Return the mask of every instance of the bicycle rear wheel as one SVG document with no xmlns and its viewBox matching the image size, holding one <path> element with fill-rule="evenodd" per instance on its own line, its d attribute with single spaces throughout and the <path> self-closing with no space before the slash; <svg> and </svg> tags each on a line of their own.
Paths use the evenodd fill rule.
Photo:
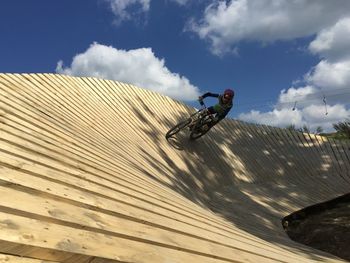
<svg viewBox="0 0 350 263">
<path fill-rule="evenodd" d="M 165 138 L 166 136 L 166 140 L 167 139 L 173 136 L 179 132 L 181 130 L 187 127 L 191 122 L 192 121 L 190 117 L 189 119 L 186 119 L 186 120 L 179 123 L 167 132 Z"/>
</svg>

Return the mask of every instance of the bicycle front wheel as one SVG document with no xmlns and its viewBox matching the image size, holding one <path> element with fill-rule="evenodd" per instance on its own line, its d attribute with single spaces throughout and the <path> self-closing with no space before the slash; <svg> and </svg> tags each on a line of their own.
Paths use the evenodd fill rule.
<svg viewBox="0 0 350 263">
<path fill-rule="evenodd" d="M 166 136 L 166 140 L 167 139 L 173 136 L 183 129 L 187 127 L 191 122 L 192 121 L 191 118 L 188 119 L 179 123 L 167 132 L 165 138 Z"/>
</svg>

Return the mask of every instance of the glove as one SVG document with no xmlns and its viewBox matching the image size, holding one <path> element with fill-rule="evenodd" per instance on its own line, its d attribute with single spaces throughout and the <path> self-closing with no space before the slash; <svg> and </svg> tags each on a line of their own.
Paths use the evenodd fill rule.
<svg viewBox="0 0 350 263">
<path fill-rule="evenodd" d="M 198 98 L 199 103 L 203 106 L 203 98 L 204 97 L 200 96 Z"/>
</svg>

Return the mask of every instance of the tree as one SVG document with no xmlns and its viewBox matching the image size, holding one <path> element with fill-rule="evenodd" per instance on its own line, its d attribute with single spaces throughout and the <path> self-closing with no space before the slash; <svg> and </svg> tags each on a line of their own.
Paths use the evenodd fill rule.
<svg viewBox="0 0 350 263">
<path fill-rule="evenodd" d="M 316 128 L 316 132 L 314 133 L 319 134 L 323 132 L 323 128 L 320 126 L 319 126 Z"/>
<path fill-rule="evenodd" d="M 335 124 L 333 124 L 334 129 L 336 130 L 338 134 L 345 136 L 345 137 L 350 139 L 350 120 L 348 119 L 342 122 L 339 122 Z"/>
<path fill-rule="evenodd" d="M 304 125 L 301 131 L 302 132 L 306 133 L 310 133 L 310 130 L 308 126 L 306 125 Z"/>
<path fill-rule="evenodd" d="M 291 124 L 287 126 L 286 129 L 290 131 L 297 131 L 296 126 L 293 124 Z"/>
</svg>

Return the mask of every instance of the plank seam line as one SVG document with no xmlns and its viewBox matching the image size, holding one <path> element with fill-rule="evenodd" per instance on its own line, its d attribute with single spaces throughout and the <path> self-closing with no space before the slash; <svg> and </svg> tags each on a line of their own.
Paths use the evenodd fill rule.
<svg viewBox="0 0 350 263">
<path fill-rule="evenodd" d="M 119 202 L 132 207 L 139 209 L 173 220 L 201 229 L 215 233 L 217 232 L 208 230 L 204 228 L 179 219 L 175 219 L 172 217 L 162 213 L 150 210 L 141 206 L 129 203 L 126 201 L 107 196 L 102 193 L 98 192 L 94 192 L 78 186 L 58 180 L 51 178 L 29 171 L 25 171 L 25 172 L 33 175 L 40 178 L 57 183 L 68 186 L 75 189 L 85 192 L 88 192 L 94 195 L 99 196 L 103 198 L 108 199 L 114 202 Z M 120 191 L 107 186 L 77 175 L 71 174 L 71 176 L 100 186 L 124 194 L 124 193 Z M 208 220 L 204 222 L 204 221 L 196 219 L 170 209 L 159 206 L 163 209 L 168 210 L 175 213 L 187 218 L 191 218 L 201 223 L 208 224 Z M 32 160 L 28 158 L 11 152 L 6 150 L 0 149 L 0 151 L 26 160 L 32 163 Z M 20 170 L 23 172 L 24 170 L 18 167 L 14 166 L 4 163 L 0 162 L 3 165 L 15 170 Z M 157 205 L 155 203 L 143 200 L 141 197 L 137 197 L 131 196 L 134 198 L 139 200 L 150 204 Z M 35 162 L 40 164 L 51 169 L 57 170 L 67 174 L 67 172 L 61 171 L 59 169 L 53 168 L 43 163 Z M 223 231 L 229 231 L 228 228 L 219 227 Z M 218 227 L 218 226 L 211 223 L 209 225 L 212 227 Z M 14 144 L 13 143 L 9 141 L 10 144 Z M 16 147 L 20 147 L 17 144 Z M 232 233 L 236 235 L 238 233 Z"/>
<path fill-rule="evenodd" d="M 152 199 L 159 201 L 163 201 L 165 203 L 169 205 L 173 205 L 174 204 L 169 201 L 165 201 L 156 197 L 154 197 L 149 194 L 133 188 L 130 187 L 132 186 L 123 185 L 123 187 L 143 195 L 147 196 Z M 201 218 L 207 222 L 208 220 L 214 222 L 213 219 L 205 217 L 201 212 L 196 212 L 196 214 L 195 215 Z M 133 195 L 119 191 L 120 193 L 132 196 L 132 197 L 140 200 L 146 202 L 148 202 L 154 205 L 155 204 L 151 201 L 147 201 L 141 198 L 136 197 Z M 185 216 L 188 217 L 188 215 L 185 215 L 181 212 L 176 211 L 165 207 L 161 205 L 158 206 L 160 207 Z M 175 207 L 188 213 L 193 213 L 186 208 L 186 209 L 178 205 L 175 205 Z M 50 156 L 45 155 L 39 152 L 34 151 L 34 152 L 45 157 L 52 159 L 52 160 L 57 161 L 56 159 Z M 19 147 L 18 144 L 16 144 L 10 141 L 2 139 L 2 140 Z M 19 137 L 18 135 L 11 133 L 13 132 L 6 131 L 6 133 L 8 133 L 13 136 L 18 137 Z M 115 182 L 110 179 L 103 177 L 102 178 L 102 179 L 115 183 Z M 102 177 L 98 175 L 94 175 L 96 173 L 88 172 L 90 174 L 97 177 Z M 101 170 L 101 172 L 111 175 L 110 172 L 108 172 Z M 40 147 L 43 147 L 44 149 L 51 150 L 45 146 L 40 145 Z M 29 148 L 21 147 L 26 149 L 29 151 L 33 151 Z M 98 185 L 109 188 L 108 186 L 105 186 L 101 184 Z M 84 164 L 90 167 L 93 167 L 89 164 Z M 67 164 L 67 166 L 71 166 L 74 168 L 71 164 Z M 97 183 L 91 180 L 90 182 L 91 182 L 95 184 Z M 116 189 L 110 188 L 111 189 L 115 191 L 117 191 Z M 7 126 L 14 128 L 13 126 L 9 125 Z M 25 138 L 20 137 L 21 138 L 25 141 Z M 124 180 L 125 182 L 130 183 L 130 182 Z M 62 154 L 58 152 L 58 154 L 62 155 Z M 121 169 L 123 169 L 124 170 L 125 169 L 121 167 Z M 190 218 L 194 218 L 190 216 Z M 134 186 L 138 187 L 137 185 Z M 55 152 L 57 151 L 52 151 Z M 87 180 L 89 179 L 84 179 Z M 146 190 L 148 189 L 143 189 Z"/>
<path fill-rule="evenodd" d="M 138 242 L 143 243 L 147 243 L 153 245 L 170 249 L 196 255 L 217 259 L 228 262 L 238 263 L 239 261 L 234 260 L 211 254 L 201 252 L 172 245 L 169 245 L 158 242 L 136 237 L 109 231 L 87 226 L 84 226 L 77 223 L 69 222 L 40 215 L 35 214 L 7 207 L 1 206 L 0 204 L 0 210 L 5 213 L 33 219 L 64 226 L 67 227 L 87 231 L 107 235 Z M 286 261 L 282 261 L 275 258 L 270 257 L 266 256 L 247 250 L 236 248 L 234 249 L 261 257 L 281 262 L 289 263 Z"/>
<path fill-rule="evenodd" d="M 0 185 L 14 189 L 20 191 L 28 193 L 32 192 L 36 195 L 39 194 L 39 196 L 44 196 L 53 200 L 58 200 L 75 206 L 82 207 L 86 208 L 92 211 L 104 213 L 116 217 L 118 217 L 153 227 L 162 229 L 167 231 L 172 232 L 197 239 L 229 248 L 240 250 L 245 252 L 252 253 L 248 250 L 242 249 L 213 240 L 205 238 L 179 230 L 157 224 L 118 213 L 118 212 L 108 210 L 83 203 L 84 204 L 72 200 L 67 198 L 59 197 L 57 199 L 57 196 L 49 193 L 40 191 L 32 188 L 27 187 L 14 183 L 4 181 L 0 179 Z M 2 209 L 8 211 L 13 214 L 17 215 L 22 216 L 22 214 L 30 215 L 34 219 L 43 218 L 48 222 L 57 220 L 61 223 L 56 223 L 64 226 L 70 226 L 70 224 L 75 224 L 79 226 L 79 224 L 57 219 L 52 218 L 28 212 L 22 211 L 16 209 L 3 206 L 0 205 L 0 210 Z M 86 226 L 82 226 L 78 229 L 82 229 L 84 230 L 88 228 L 100 230 L 101 234 L 105 232 L 96 228 Z M 262 248 L 256 245 L 247 243 L 247 242 L 240 240 L 236 240 L 246 244 L 253 247 Z M 275 251 L 270 251 L 276 254 L 280 254 Z M 232 237 L 224 237 L 234 240 Z M 221 234 L 213 232 L 214 233 L 223 236 L 225 236 Z M 107 233 L 112 232 L 110 231 L 106 231 Z M 247 237 L 241 236 L 245 239 Z M 268 251 L 271 250 L 264 248 Z M 212 232 L 208 230 L 207 230 L 205 231 Z M 267 244 L 262 244 L 265 246 Z M 67 224 L 63 223 L 67 222 Z M 255 241 L 259 243 L 261 242 Z"/>
</svg>

